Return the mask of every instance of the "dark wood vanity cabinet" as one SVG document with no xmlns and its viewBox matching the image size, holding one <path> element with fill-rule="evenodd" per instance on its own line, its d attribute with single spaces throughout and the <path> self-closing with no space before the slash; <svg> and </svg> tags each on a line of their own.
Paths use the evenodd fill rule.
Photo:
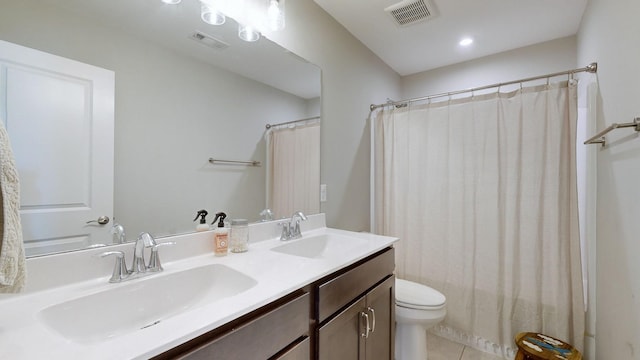
<svg viewBox="0 0 640 360">
<path fill-rule="evenodd" d="M 282 360 L 307 360 L 311 359 L 328 360 L 393 360 L 395 316 L 394 286 L 395 280 L 393 273 L 395 266 L 393 248 L 388 248 L 319 280 L 301 289 L 255 311 L 159 355 L 154 359 Z"/>
<path fill-rule="evenodd" d="M 394 352 L 395 300 L 394 292 L 395 278 L 393 274 L 394 264 L 393 249 L 389 249 L 364 263 L 318 286 L 318 325 L 316 331 L 316 354 L 318 360 L 392 360 Z"/>
<path fill-rule="evenodd" d="M 288 360 L 310 360 L 309 321 L 311 297 L 307 291 L 300 290 L 253 312 L 155 357 L 155 359 L 181 359 L 196 360 L 205 359 L 228 360 L 271 359 Z"/>
</svg>

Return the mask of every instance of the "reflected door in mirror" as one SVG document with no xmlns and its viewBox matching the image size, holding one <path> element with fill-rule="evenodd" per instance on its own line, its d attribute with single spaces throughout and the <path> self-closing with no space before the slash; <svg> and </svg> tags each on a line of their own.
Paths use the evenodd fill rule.
<svg viewBox="0 0 640 360">
<path fill-rule="evenodd" d="M 111 217 L 113 212 L 114 92 L 114 74 L 110 71 L 0 40 L 0 88 L 5 89 L 0 100 L 0 116 L 4 120 L 13 149 L 20 180 L 21 194 L 21 214 L 26 254 L 32 255 L 76 249 L 108 241 L 108 225 L 103 221 L 88 222 L 106 216 Z"/>
</svg>

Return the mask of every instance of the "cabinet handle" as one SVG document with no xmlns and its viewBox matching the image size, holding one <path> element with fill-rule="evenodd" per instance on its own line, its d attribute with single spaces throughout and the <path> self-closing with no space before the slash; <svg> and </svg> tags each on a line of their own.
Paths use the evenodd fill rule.
<svg viewBox="0 0 640 360">
<path fill-rule="evenodd" d="M 367 313 L 363 312 L 360 313 L 360 314 L 363 319 L 364 317 L 366 326 L 365 330 L 366 331 L 361 334 L 362 337 L 367 338 L 369 337 L 369 333 L 371 329 L 370 326 L 369 320 L 369 316 Z"/>
<path fill-rule="evenodd" d="M 373 308 L 369 307 L 367 307 L 367 311 L 371 313 L 372 317 L 372 325 L 371 332 L 375 332 L 376 324 L 376 318 L 375 311 Z"/>
</svg>

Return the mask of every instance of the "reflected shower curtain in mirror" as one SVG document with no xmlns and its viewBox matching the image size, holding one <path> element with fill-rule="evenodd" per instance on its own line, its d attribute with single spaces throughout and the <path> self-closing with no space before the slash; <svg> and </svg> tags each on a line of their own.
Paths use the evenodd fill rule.
<svg viewBox="0 0 640 360">
<path fill-rule="evenodd" d="M 307 214 L 319 213 L 320 209 L 319 197 L 320 179 L 320 122 L 279 128 L 271 128 L 267 133 L 267 207 L 273 211 L 275 218 L 288 217 L 296 211 L 301 211 Z"/>
<path fill-rule="evenodd" d="M 447 299 L 447 313 L 445 321 L 433 330 L 441 335 L 486 351 L 509 357 L 514 355 L 514 334 L 525 331 L 538 331 L 567 341 L 582 349 L 584 330 L 584 311 L 580 261 L 575 160 L 576 128 L 576 87 L 574 83 L 563 82 L 556 84 L 528 87 L 509 93 L 495 93 L 435 103 L 380 111 L 375 118 L 375 220 L 377 233 L 400 237 L 396 252 L 397 276 L 428 285 L 444 293 Z"/>
</svg>

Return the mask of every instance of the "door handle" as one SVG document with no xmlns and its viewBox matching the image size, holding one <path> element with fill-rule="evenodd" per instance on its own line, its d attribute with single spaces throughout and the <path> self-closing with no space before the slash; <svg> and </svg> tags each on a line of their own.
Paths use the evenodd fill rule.
<svg viewBox="0 0 640 360">
<path fill-rule="evenodd" d="M 368 313 L 362 312 L 360 312 L 361 318 L 364 318 L 365 322 L 366 325 L 365 330 L 361 335 L 362 337 L 367 338 L 369 337 L 369 334 L 371 330 L 369 321 L 369 317 Z"/>
<path fill-rule="evenodd" d="M 369 307 L 367 307 L 367 311 L 371 313 L 372 317 L 372 323 L 371 332 L 375 332 L 376 324 L 376 318 L 375 311 L 373 308 Z"/>
<path fill-rule="evenodd" d="M 95 223 L 102 225 L 108 224 L 110 220 L 108 216 L 100 216 L 98 219 L 94 220 L 87 221 L 86 224 Z"/>
</svg>

